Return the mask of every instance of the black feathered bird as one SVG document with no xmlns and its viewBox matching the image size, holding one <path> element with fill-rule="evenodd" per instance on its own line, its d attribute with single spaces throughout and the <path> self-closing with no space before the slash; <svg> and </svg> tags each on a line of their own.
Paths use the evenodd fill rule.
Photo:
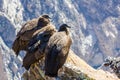
<svg viewBox="0 0 120 80">
<path fill-rule="evenodd" d="M 27 24 L 24 24 L 20 31 L 19 31 L 15 40 L 13 43 L 12 49 L 13 49 L 16 55 L 18 55 L 20 50 L 24 50 L 28 49 L 26 48 L 30 39 L 35 35 L 34 33 L 38 30 L 44 27 L 45 26 L 49 25 L 50 23 L 49 17 L 50 18 L 48 15 L 42 15 L 41 17 L 34 19 L 33 19 L 29 21 L 25 23 Z"/>
<path fill-rule="evenodd" d="M 25 57 L 23 59 L 23 68 L 24 66 L 27 71 L 30 67 L 31 65 L 32 64 L 36 62 L 44 57 L 44 54 L 45 48 L 49 39 L 56 31 L 55 27 L 51 26 L 53 25 L 49 25 L 47 26 L 42 29 L 41 30 L 38 34 L 33 37 L 32 38 L 29 42 L 27 48 L 27 53 Z"/>
<path fill-rule="evenodd" d="M 61 24 L 59 31 L 53 34 L 50 38 L 45 51 L 46 55 L 45 56 L 45 75 L 52 77 L 57 77 L 58 73 L 58 70 L 62 67 L 65 62 L 69 52 L 70 47 L 72 42 L 71 37 L 70 37 L 68 28 L 70 28 L 67 24 L 63 24 L 62 26 Z"/>
</svg>

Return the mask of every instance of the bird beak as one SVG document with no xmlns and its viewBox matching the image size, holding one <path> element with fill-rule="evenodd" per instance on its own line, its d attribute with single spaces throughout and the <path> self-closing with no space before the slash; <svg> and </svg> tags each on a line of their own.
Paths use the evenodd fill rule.
<svg viewBox="0 0 120 80">
<path fill-rule="evenodd" d="M 70 28 L 72 27 L 68 26 L 66 27 Z"/>
<path fill-rule="evenodd" d="M 53 18 L 49 17 L 47 18 L 51 19 Z"/>
</svg>

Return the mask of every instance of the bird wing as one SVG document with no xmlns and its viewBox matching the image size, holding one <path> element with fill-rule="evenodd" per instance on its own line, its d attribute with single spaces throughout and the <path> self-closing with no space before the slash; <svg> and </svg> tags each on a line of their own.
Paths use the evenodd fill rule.
<svg viewBox="0 0 120 80">
<path fill-rule="evenodd" d="M 28 45 L 28 50 L 29 52 L 33 52 L 37 50 L 39 45 L 42 43 L 40 42 L 44 40 L 44 36 L 42 35 L 44 35 L 44 31 L 42 32 L 41 32 L 33 37 L 29 42 Z"/>
<path fill-rule="evenodd" d="M 45 49 L 43 48 L 47 46 L 46 45 L 49 39 L 52 35 L 54 31 L 54 28 L 51 26 L 47 26 L 45 27 L 42 29 L 41 29 L 39 33 L 36 34 L 38 35 L 33 36 L 33 37 L 29 42 L 28 47 L 28 51 L 33 52 L 38 48 L 38 45 L 40 49 L 41 48 L 40 50 Z M 50 27 L 51 27 L 51 28 L 50 29 Z"/>
<path fill-rule="evenodd" d="M 52 77 L 57 76 L 57 72 L 59 68 L 58 69 L 59 64 L 58 66 L 59 63 L 57 62 L 57 58 L 59 51 L 59 49 L 58 51 L 56 45 L 55 45 L 53 46 L 51 48 L 50 47 L 48 51 L 50 51 L 46 54 L 45 63 L 45 74 L 51 76 Z"/>
<path fill-rule="evenodd" d="M 23 33 L 36 27 L 38 22 L 38 17 L 37 19 L 33 19 L 25 23 L 19 32 L 18 31 L 17 37 L 18 37 L 23 34 Z"/>
</svg>

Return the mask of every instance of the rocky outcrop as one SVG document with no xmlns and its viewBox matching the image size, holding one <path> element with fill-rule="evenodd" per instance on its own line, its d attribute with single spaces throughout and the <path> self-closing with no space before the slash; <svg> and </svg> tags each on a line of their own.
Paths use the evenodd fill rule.
<svg viewBox="0 0 120 80">
<path fill-rule="evenodd" d="M 44 79 L 49 80 L 58 80 L 56 79 L 61 80 L 120 80 L 120 79 L 116 78 L 118 77 L 116 76 L 115 75 L 108 72 L 106 72 L 102 70 L 98 70 L 94 69 L 87 64 L 86 62 L 81 59 L 76 55 L 75 54 L 72 50 L 70 50 L 67 60 L 63 67 L 59 70 L 58 76 L 57 78 L 49 77 L 44 75 L 44 58 L 37 63 L 33 64 L 30 69 L 30 70 L 25 72 L 22 77 L 23 77 L 24 80 L 46 80 Z"/>
<path fill-rule="evenodd" d="M 108 67 L 106 68 L 111 69 L 112 73 L 113 71 L 120 79 L 120 57 L 115 57 L 117 58 L 111 57 L 107 57 L 109 58 L 106 58 L 103 64 L 100 68 L 103 69 L 101 68 L 105 69 L 102 67 Z"/>
</svg>

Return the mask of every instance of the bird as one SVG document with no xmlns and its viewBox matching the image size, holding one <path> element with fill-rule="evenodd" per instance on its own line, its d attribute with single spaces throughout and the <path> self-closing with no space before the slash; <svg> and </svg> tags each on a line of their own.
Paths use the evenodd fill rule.
<svg viewBox="0 0 120 80">
<path fill-rule="evenodd" d="M 27 52 L 24 58 L 23 59 L 23 65 L 22 66 L 27 70 L 29 70 L 30 66 L 35 63 L 42 59 L 43 58 L 45 53 L 44 53 L 47 43 L 49 39 L 56 31 L 55 27 L 51 25 L 49 25 L 47 26 L 42 29 L 41 29 L 39 33 L 33 37 L 31 39 L 28 44 L 27 48 Z"/>
<path fill-rule="evenodd" d="M 20 50 L 25 50 L 26 51 L 29 40 L 35 35 L 38 33 L 34 34 L 37 30 L 38 30 L 50 24 L 50 17 L 46 14 L 44 15 L 43 15 L 38 18 L 33 19 L 27 22 L 23 25 L 21 29 L 18 33 L 15 40 L 14 41 L 12 47 L 13 50 L 18 57 Z"/>
<path fill-rule="evenodd" d="M 51 77 L 57 77 L 58 75 L 58 71 L 64 64 L 68 55 L 70 47 L 72 43 L 72 38 L 71 40 L 69 29 L 71 27 L 66 24 L 62 24 L 59 29 L 58 32 L 54 33 L 50 38 L 47 44 L 45 51 L 45 75 Z"/>
</svg>

